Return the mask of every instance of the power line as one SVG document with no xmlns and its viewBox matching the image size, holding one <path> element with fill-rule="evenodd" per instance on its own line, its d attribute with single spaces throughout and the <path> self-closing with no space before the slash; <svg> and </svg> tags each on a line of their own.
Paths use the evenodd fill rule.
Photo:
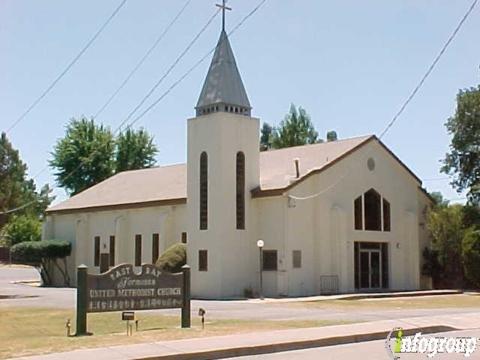
<svg viewBox="0 0 480 360">
<path fill-rule="evenodd" d="M 380 140 L 385 135 L 394 124 L 403 112 L 408 105 L 413 99 L 435 67 L 447 49 L 450 44 L 453 40 L 477 4 L 478 0 L 474 0 L 468 10 L 463 17 L 438 54 L 418 84 L 401 107 L 399 111 L 395 115 L 391 121 L 379 136 Z"/>
<path fill-rule="evenodd" d="M 150 111 L 178 85 L 188 76 L 202 63 L 216 50 L 217 45 L 213 48 L 200 59 L 185 73 L 176 81 L 160 96 L 141 113 L 128 125 L 128 128 L 132 126 Z M 262 0 L 259 4 L 242 19 L 229 33 L 228 36 L 230 36 L 243 25 L 246 20 L 251 17 L 254 13 L 260 9 L 260 7 L 268 0 Z"/>
<path fill-rule="evenodd" d="M 163 75 L 164 76 L 160 77 L 154 85 L 147 93 L 142 99 L 121 123 L 118 128 L 119 130 L 127 122 L 130 120 L 135 113 L 148 99 L 163 81 L 170 73 L 187 53 L 199 38 L 212 22 L 217 15 L 221 11 L 218 9 L 209 19 L 207 22 L 182 52 L 171 65 Z"/>
<path fill-rule="evenodd" d="M 121 84 L 112 94 L 96 113 L 93 118 L 96 118 L 100 115 L 116 96 L 125 86 L 132 77 L 143 64 L 165 36 L 176 22 L 185 10 L 192 0 L 187 0 L 183 6 L 173 19 L 162 32 L 157 38 L 153 44 L 130 72 Z"/>
<path fill-rule="evenodd" d="M 127 126 L 130 127 L 144 115 L 155 106 L 178 85 L 191 73 L 212 53 L 216 50 L 216 46 L 200 59 L 185 73 L 166 90 L 153 104 L 130 124 Z M 229 32 L 229 36 L 238 30 L 245 22 L 249 18 L 256 12 L 260 9 L 260 8 L 267 0 L 263 0 L 251 11 Z M 36 201 L 32 201 L 18 208 L 9 210 L 4 212 L 0 212 L 0 214 L 5 214 L 14 212 L 24 208 L 30 205 Z M 74 174 L 82 165 L 82 161 L 77 167 L 68 174 L 66 178 L 68 178 Z M 220 10 L 217 10 L 213 17 L 209 22 L 210 23 Z M 124 122 L 122 122 L 119 126 L 116 131 L 120 129 Z M 41 170 L 37 176 L 44 171 L 45 170 Z M 88 157 L 90 158 L 95 152 L 95 151 Z"/>
<path fill-rule="evenodd" d="M 99 36 L 111 21 L 125 4 L 127 0 L 123 0 L 108 18 L 94 35 L 74 58 L 67 66 L 55 79 L 41 94 L 27 109 L 20 117 L 18 117 L 6 131 L 7 134 L 23 120 L 34 108 L 38 104 L 56 85 L 67 73 L 93 43 Z"/>
<path fill-rule="evenodd" d="M 440 181 L 451 180 L 451 177 L 438 177 L 436 178 L 430 178 L 422 179 L 424 183 L 425 182 L 429 182 Z"/>
<path fill-rule="evenodd" d="M 162 32 L 157 38 L 153 44 L 130 72 L 121 84 L 96 113 L 93 118 L 96 119 L 106 108 L 116 96 L 123 88 L 143 64 L 165 36 L 178 19 L 183 13 L 192 0 L 187 0 L 183 6 L 173 19 Z M 34 175 L 31 179 L 35 179 L 47 170 L 48 170 L 49 166 L 47 165 Z"/>
<path fill-rule="evenodd" d="M 474 0 L 469 8 L 459 23 L 442 48 L 438 55 L 437 55 L 425 74 L 398 111 L 384 130 L 379 137 L 380 140 L 388 132 L 393 125 L 398 119 L 408 105 L 413 99 L 445 52 L 450 44 L 453 40 L 477 4 L 478 0 Z M 293 195 L 289 195 L 289 198 L 296 200 L 308 200 L 317 197 L 321 195 L 332 188 L 336 186 L 352 171 L 350 167 L 343 175 L 339 177 L 337 181 L 333 183 L 329 186 L 314 194 L 302 197 L 298 197 Z"/>
</svg>

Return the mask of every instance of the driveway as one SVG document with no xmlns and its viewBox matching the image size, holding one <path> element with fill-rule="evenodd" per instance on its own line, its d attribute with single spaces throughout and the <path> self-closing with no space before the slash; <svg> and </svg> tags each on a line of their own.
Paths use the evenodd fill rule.
<svg viewBox="0 0 480 360">
<path fill-rule="evenodd" d="M 474 308 L 413 309 L 384 309 L 380 308 L 360 309 L 354 309 L 322 308 L 295 306 L 283 303 L 261 303 L 257 300 L 227 300 L 223 301 L 213 300 L 193 300 L 191 305 L 193 316 L 197 316 L 199 307 L 206 309 L 206 319 L 228 319 L 307 320 L 355 321 L 355 322 L 441 315 L 473 313 L 480 311 L 480 307 Z M 1 266 L 0 271 L 0 308 L 23 306 L 30 307 L 75 308 L 75 302 L 76 288 L 44 288 L 21 284 L 11 283 L 15 281 L 39 279 L 38 272 L 32 268 Z M 181 310 L 172 308 L 171 310 L 153 310 L 165 314 L 178 315 Z M 2 295 L 15 295 L 17 298 L 1 299 Z"/>
</svg>

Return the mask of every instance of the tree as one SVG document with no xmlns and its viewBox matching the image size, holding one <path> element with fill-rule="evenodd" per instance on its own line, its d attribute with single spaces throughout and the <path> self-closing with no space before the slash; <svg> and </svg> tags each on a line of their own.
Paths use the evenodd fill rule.
<svg viewBox="0 0 480 360">
<path fill-rule="evenodd" d="M 338 140 L 338 136 L 336 131 L 332 130 L 333 131 L 328 131 L 326 135 L 327 142 L 336 141 Z"/>
<path fill-rule="evenodd" d="M 457 285 L 463 279 L 462 256 L 462 242 L 466 232 L 463 220 L 463 209 L 462 205 L 452 205 L 450 206 L 438 206 L 430 210 L 427 217 L 427 226 L 432 238 L 432 251 L 436 254 L 438 262 L 442 270 L 439 280 L 444 284 L 448 286 Z"/>
<path fill-rule="evenodd" d="M 457 106 L 455 115 L 449 118 L 446 124 L 447 130 L 452 136 L 450 147 L 450 151 L 446 156 L 443 163 L 442 171 L 448 174 L 456 176 L 452 184 L 459 192 L 467 189 L 469 200 L 478 204 L 480 201 L 480 85 L 476 88 L 460 90 L 457 96 Z"/>
<path fill-rule="evenodd" d="M 9 246 L 12 246 L 18 243 L 28 241 L 41 241 L 41 235 L 42 225 L 39 218 L 29 215 L 16 215 L 11 218 L 9 222 L 5 227 L 5 231 Z"/>
<path fill-rule="evenodd" d="M 449 205 L 449 202 L 446 198 L 445 200 L 441 192 L 431 192 L 430 195 L 434 202 L 434 206 L 437 207 L 445 207 Z"/>
<path fill-rule="evenodd" d="M 55 176 L 57 183 L 73 196 L 87 188 L 100 182 L 111 176 L 114 172 L 113 162 L 114 148 L 115 143 L 112 134 L 108 128 L 103 127 L 103 125 L 96 125 L 93 120 L 89 120 L 84 117 L 80 119 L 72 119 L 67 126 L 65 137 L 59 140 L 56 145 L 52 154 L 53 158 L 50 162 L 50 166 L 56 170 Z"/>
<path fill-rule="evenodd" d="M 115 167 L 116 172 L 146 168 L 154 166 L 156 162 L 155 157 L 158 152 L 157 148 L 153 142 L 153 138 L 145 130 L 141 129 L 137 131 L 128 128 L 126 132 L 119 134 L 116 140 Z"/>
<path fill-rule="evenodd" d="M 38 192 L 33 180 L 27 178 L 27 168 L 26 164 L 22 162 L 18 150 L 15 150 L 4 132 L 0 137 L 0 231 L 13 215 L 29 215 L 39 217 L 54 198 L 50 197 L 51 189 L 46 185 Z"/>
<path fill-rule="evenodd" d="M 65 285 L 69 285 L 70 279 L 68 273 L 66 259 L 71 253 L 71 245 L 68 241 L 58 240 L 44 240 L 40 241 L 32 241 L 22 242 L 13 246 L 11 249 L 12 259 L 17 262 L 29 265 L 36 267 L 40 274 L 44 285 L 52 285 L 52 275 L 53 267 L 55 266 L 63 276 Z M 63 268 L 59 265 L 58 260 L 63 260 Z"/>
<path fill-rule="evenodd" d="M 462 244 L 462 254 L 465 277 L 475 286 L 480 289 L 480 231 L 470 228 L 466 233 L 463 239 Z"/>
<path fill-rule="evenodd" d="M 260 140 L 260 151 L 264 151 L 269 150 L 272 146 L 273 127 L 266 122 L 264 122 L 261 129 Z"/>
<path fill-rule="evenodd" d="M 282 148 L 301 145 L 312 144 L 319 142 L 318 133 L 315 129 L 310 117 L 303 108 L 299 107 L 298 110 L 293 103 L 289 112 L 281 123 L 278 129 L 273 133 L 272 142 L 272 147 L 277 149 Z"/>
<path fill-rule="evenodd" d="M 115 138 L 109 128 L 95 124 L 93 119 L 89 120 L 84 117 L 77 119 L 72 119 L 67 126 L 65 137 L 59 140 L 55 146 L 49 165 L 54 169 L 57 183 L 67 191 L 70 195 L 74 195 L 104 180 L 118 172 L 126 170 L 139 169 L 153 166 L 155 162 L 154 158 L 157 152 L 157 148 L 153 143 L 153 138 L 144 130 L 135 131 L 129 129 Z"/>
</svg>

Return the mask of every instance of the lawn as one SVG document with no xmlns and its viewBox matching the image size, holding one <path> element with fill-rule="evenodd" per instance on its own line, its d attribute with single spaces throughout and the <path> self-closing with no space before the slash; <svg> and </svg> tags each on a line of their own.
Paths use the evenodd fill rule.
<svg viewBox="0 0 480 360">
<path fill-rule="evenodd" d="M 373 309 L 378 308 L 383 310 L 388 309 L 425 309 L 458 308 L 480 308 L 480 294 L 460 294 L 456 295 L 440 295 L 412 297 L 386 298 L 351 300 L 325 300 L 290 303 L 295 306 L 303 306 L 321 308 L 333 308 L 337 309 L 342 308 L 347 308 L 352 310 L 359 309 Z"/>
<path fill-rule="evenodd" d="M 74 349 L 157 341 L 210 336 L 257 331 L 263 331 L 293 328 L 315 327 L 347 323 L 348 322 L 315 320 L 303 321 L 258 321 L 224 320 L 207 321 L 205 330 L 201 330 L 201 324 L 198 317 L 192 318 L 192 329 L 180 329 L 180 310 L 178 316 L 165 316 L 157 313 L 147 312 L 136 312 L 139 323 L 139 332 L 133 331 L 133 336 L 126 336 L 126 323 L 122 321 L 120 312 L 108 313 L 97 313 L 88 315 L 88 330 L 95 335 L 90 336 L 76 337 L 67 337 L 65 324 L 67 319 L 72 319 L 72 333 L 75 328 L 75 315 L 73 310 L 54 310 L 42 308 L 0 308 L 0 358 L 5 358 L 72 350 Z"/>
</svg>

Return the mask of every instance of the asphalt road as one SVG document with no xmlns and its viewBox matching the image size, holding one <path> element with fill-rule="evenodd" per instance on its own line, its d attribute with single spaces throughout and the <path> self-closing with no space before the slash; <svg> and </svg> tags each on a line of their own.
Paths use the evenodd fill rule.
<svg viewBox="0 0 480 360">
<path fill-rule="evenodd" d="M 309 349 L 293 351 L 234 358 L 230 358 L 230 360 L 234 359 L 249 360 L 278 360 L 282 359 L 295 360 L 346 360 L 357 359 L 380 360 L 386 360 L 391 359 L 388 354 L 385 347 L 385 340 L 375 341 Z M 480 329 L 474 330 L 449 332 L 440 334 L 429 334 L 425 337 L 437 336 L 456 337 L 477 337 L 477 343 L 476 350 L 472 353 L 470 357 L 466 357 L 462 354 L 438 354 L 431 358 L 434 359 L 443 360 L 480 359 Z M 426 359 L 431 359 L 425 354 L 400 354 L 400 360 L 405 359 L 409 360 Z"/>
<path fill-rule="evenodd" d="M 206 319 L 221 319 L 292 320 L 319 320 L 370 321 L 411 317 L 420 317 L 434 315 L 461 314 L 479 312 L 480 308 L 454 308 L 442 309 L 439 314 L 439 309 L 408 309 L 404 310 L 388 309 L 327 309 L 299 307 L 280 303 L 258 303 L 258 301 L 239 300 L 231 301 L 192 300 L 192 314 L 196 317 L 200 306 L 207 311 Z M 35 269 L 31 268 L 8 267 L 0 266 L 0 308 L 23 306 L 30 307 L 44 307 L 74 309 L 76 289 L 72 288 L 44 288 L 11 283 L 15 281 L 38 279 L 39 275 Z M 162 313 L 178 315 L 179 309 L 171 310 L 154 310 Z M 14 299 L 2 299 L 2 295 L 16 295 Z"/>
</svg>

